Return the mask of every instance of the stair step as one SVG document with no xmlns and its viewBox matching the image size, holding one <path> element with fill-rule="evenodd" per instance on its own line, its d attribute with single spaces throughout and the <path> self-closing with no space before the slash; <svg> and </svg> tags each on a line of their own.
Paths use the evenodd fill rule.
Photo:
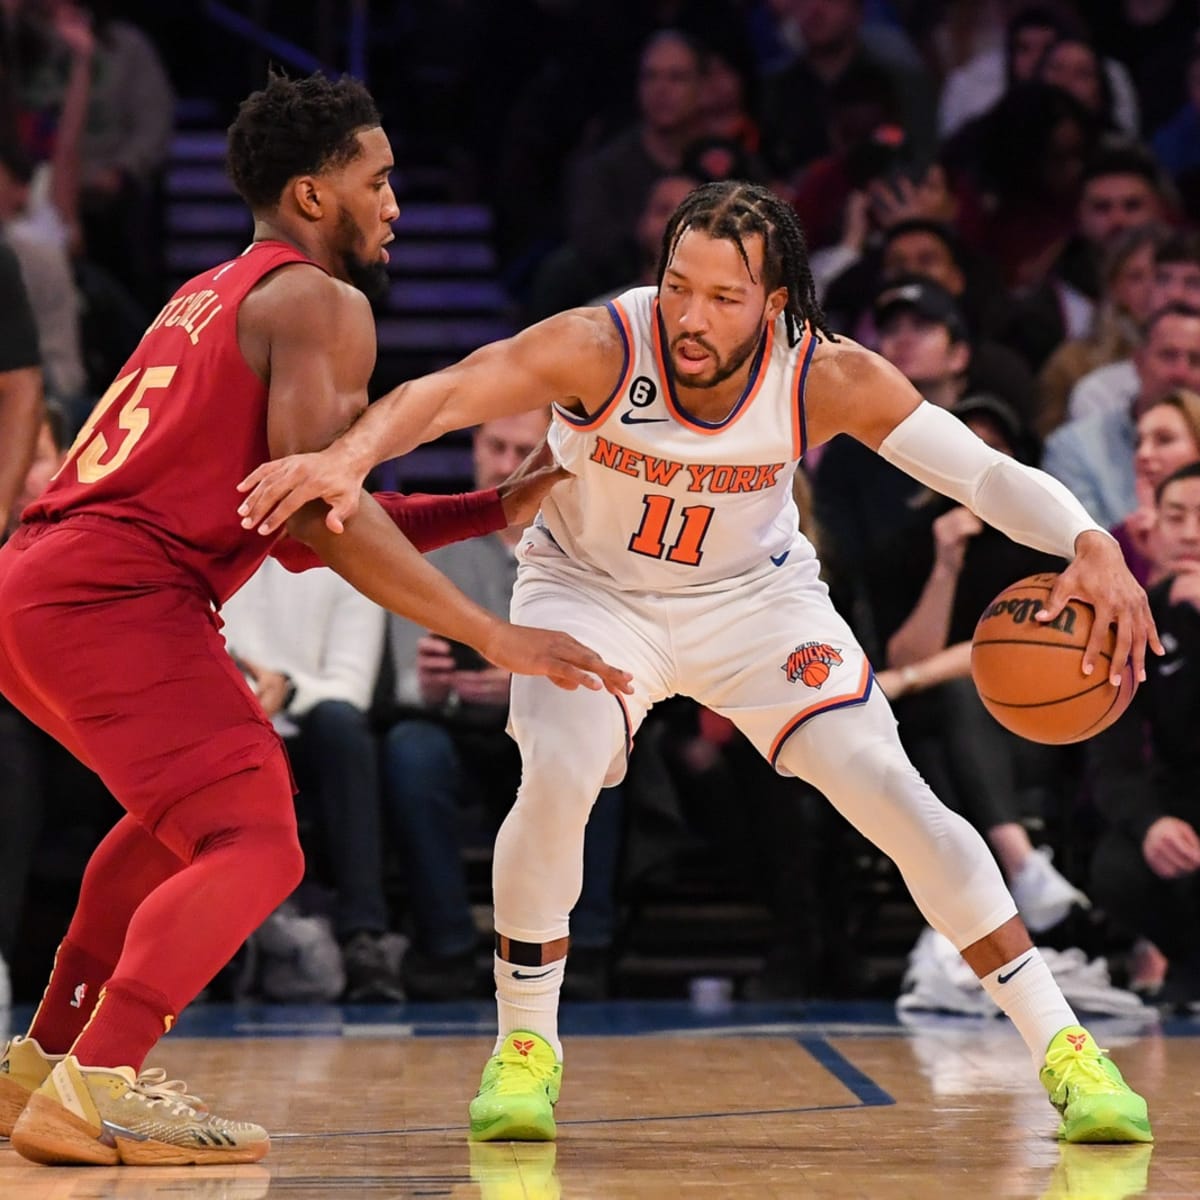
<svg viewBox="0 0 1200 1200">
<path fill-rule="evenodd" d="M 486 241 L 406 240 L 406 215 L 403 211 L 396 228 L 397 240 L 389 246 L 390 268 L 393 274 L 401 272 L 434 274 L 459 273 L 491 274 L 497 270 L 496 252 Z"/>
<path fill-rule="evenodd" d="M 448 319 L 384 318 L 378 321 L 378 343 L 381 350 L 457 354 L 467 353 L 487 343 L 505 338 L 513 332 L 511 323 L 500 318 Z"/>
<path fill-rule="evenodd" d="M 173 161 L 185 160 L 189 161 L 204 160 L 224 163 L 227 147 L 227 139 L 225 131 L 213 130 L 193 130 L 174 133 L 170 145 L 170 156 Z"/>
<path fill-rule="evenodd" d="M 486 279 L 466 280 L 409 279 L 394 283 L 389 292 L 388 302 L 390 311 L 394 313 L 444 311 L 503 311 L 509 304 L 507 293 L 496 281 Z"/>
<path fill-rule="evenodd" d="M 223 164 L 207 164 L 198 163 L 186 164 L 172 163 L 167 169 L 165 181 L 166 194 L 172 198 L 187 196 L 236 197 L 237 193 L 227 175 Z"/>
<path fill-rule="evenodd" d="M 252 218 L 239 198 L 231 197 L 229 201 L 179 202 L 167 204 L 165 215 L 165 223 L 168 234 L 203 235 L 235 232 L 248 235 L 253 227 Z"/>
</svg>

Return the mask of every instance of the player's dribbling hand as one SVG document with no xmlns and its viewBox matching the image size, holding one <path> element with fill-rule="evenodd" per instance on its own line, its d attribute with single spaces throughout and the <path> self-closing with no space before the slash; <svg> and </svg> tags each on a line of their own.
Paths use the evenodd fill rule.
<svg viewBox="0 0 1200 1200">
<path fill-rule="evenodd" d="M 1083 673 L 1092 674 L 1110 626 L 1117 626 L 1109 679 L 1112 686 L 1120 686 L 1123 667 L 1131 658 L 1135 681 L 1145 682 L 1145 659 L 1147 643 L 1159 656 L 1164 653 L 1144 591 L 1126 568 L 1120 548 L 1113 538 L 1098 531 L 1086 531 L 1077 537 L 1075 558 L 1059 576 L 1044 608 L 1035 615 L 1042 623 L 1054 620 L 1073 597 L 1089 603 L 1096 613 L 1083 657 Z"/>
<path fill-rule="evenodd" d="M 606 690 L 613 694 L 633 694 L 631 673 L 610 666 L 597 654 L 566 633 L 500 622 L 486 647 L 481 647 L 481 651 L 489 661 L 516 674 L 544 676 L 565 690 L 575 690 L 581 686 L 595 691 Z"/>
<path fill-rule="evenodd" d="M 261 535 L 274 535 L 304 504 L 320 499 L 330 506 L 324 522 L 333 533 L 342 533 L 345 524 L 357 510 L 365 476 L 344 458 L 336 444 L 320 452 L 291 455 L 262 464 L 238 485 L 238 492 L 249 493 L 238 509 L 243 529 L 256 528 Z"/>
</svg>

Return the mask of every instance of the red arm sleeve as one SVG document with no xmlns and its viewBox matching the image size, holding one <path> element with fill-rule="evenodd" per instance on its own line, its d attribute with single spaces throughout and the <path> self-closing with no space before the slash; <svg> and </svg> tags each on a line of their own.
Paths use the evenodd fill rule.
<svg viewBox="0 0 1200 1200">
<path fill-rule="evenodd" d="M 506 527 L 507 522 L 497 489 L 462 494 L 446 495 L 375 493 L 374 498 L 415 547 L 423 553 L 451 543 L 498 531 Z M 271 549 L 271 554 L 289 571 L 298 572 L 324 565 L 319 557 L 307 546 L 293 538 L 283 537 Z"/>
</svg>

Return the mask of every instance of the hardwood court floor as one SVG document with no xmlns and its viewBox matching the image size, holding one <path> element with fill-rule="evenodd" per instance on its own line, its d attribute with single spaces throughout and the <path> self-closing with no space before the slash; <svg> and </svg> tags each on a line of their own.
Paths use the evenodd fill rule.
<svg viewBox="0 0 1200 1200">
<path fill-rule="evenodd" d="M 0 1141 L 0 1197 L 27 1200 L 220 1200 L 436 1197 L 488 1200 L 652 1200 L 689 1197 L 770 1200 L 798 1197 L 922 1200 L 957 1196 L 1093 1200 L 1200 1195 L 1200 1133 L 1194 1115 L 1200 1084 L 1200 1022 L 1180 1022 L 1146 1033 L 1109 1023 L 1093 1025 L 1133 1083 L 1149 1096 L 1158 1140 L 1154 1147 L 1061 1147 L 1052 1139 L 1056 1122 L 1018 1038 L 1003 1021 L 935 1019 L 917 1029 L 898 1027 L 885 1008 L 799 1020 L 799 1010 L 738 1008 L 706 1020 L 682 1006 L 584 1005 L 566 1013 L 567 1062 L 557 1145 L 467 1145 L 464 1110 L 490 1045 L 488 1009 L 380 1008 L 345 1017 L 341 1010 L 195 1010 L 152 1059 L 187 1081 L 221 1113 L 258 1120 L 273 1132 L 272 1152 L 262 1165 L 224 1168 L 44 1168 L 27 1163 Z"/>
</svg>

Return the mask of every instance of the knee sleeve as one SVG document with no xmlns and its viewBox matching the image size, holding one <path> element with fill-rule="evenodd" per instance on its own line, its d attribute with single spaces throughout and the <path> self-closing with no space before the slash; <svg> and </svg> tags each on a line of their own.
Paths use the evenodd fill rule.
<svg viewBox="0 0 1200 1200">
<path fill-rule="evenodd" d="M 851 824 L 894 861 L 925 918 L 960 949 L 993 931 L 1017 912 L 997 866 L 981 836 L 962 817 L 942 805 L 909 761 L 899 742 L 891 713 L 885 701 L 877 693 L 863 706 L 821 714 L 792 736 L 780 757 L 790 771 L 816 786 Z"/>
</svg>

